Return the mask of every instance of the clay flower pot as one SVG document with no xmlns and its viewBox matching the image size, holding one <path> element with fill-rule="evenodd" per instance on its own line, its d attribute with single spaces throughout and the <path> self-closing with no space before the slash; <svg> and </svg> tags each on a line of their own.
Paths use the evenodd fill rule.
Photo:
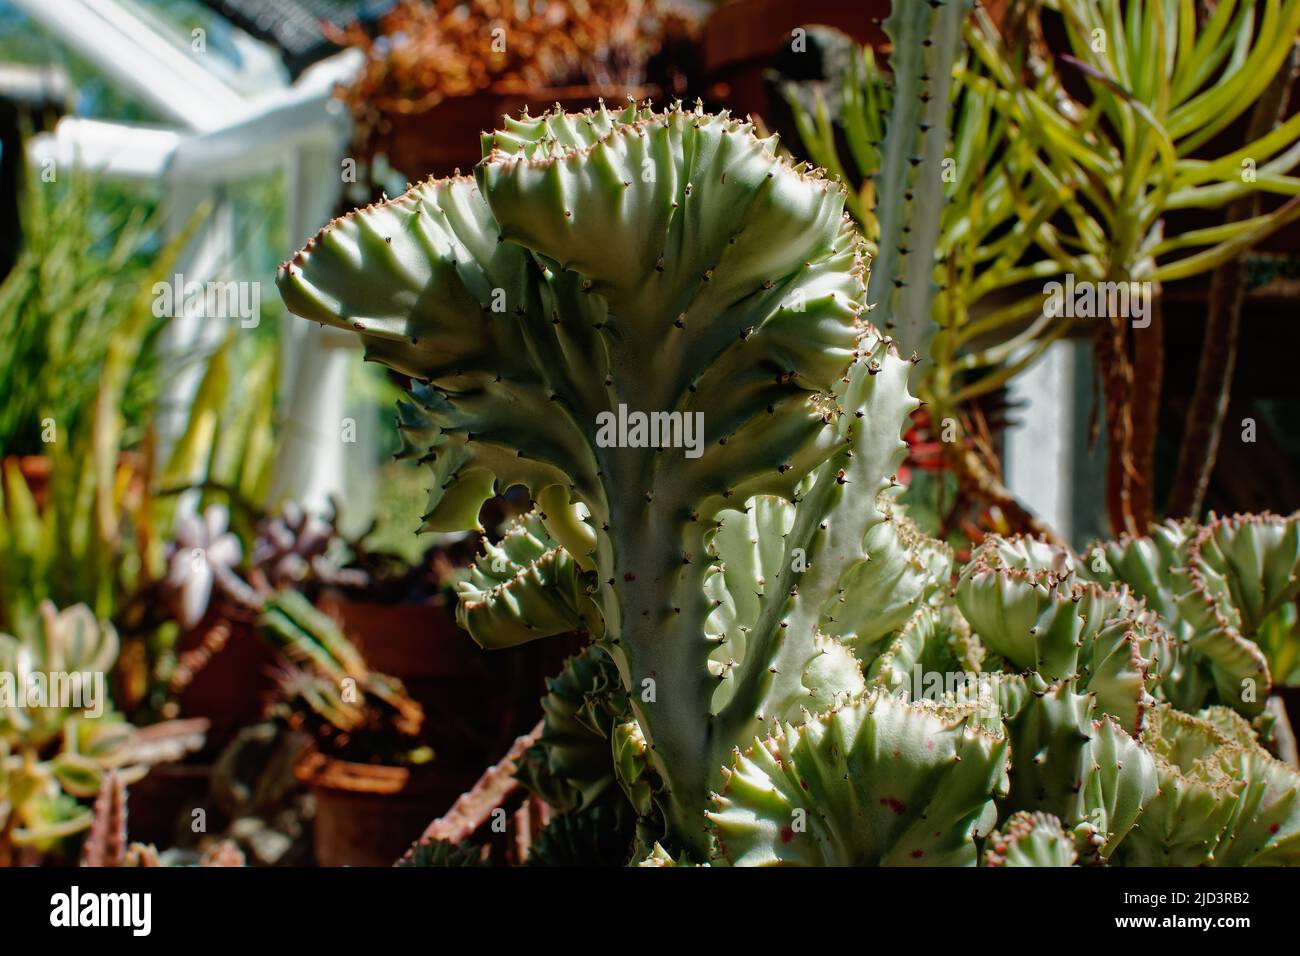
<svg viewBox="0 0 1300 956">
<path fill-rule="evenodd" d="M 47 502 L 49 481 L 52 468 L 52 461 L 49 457 L 42 455 L 25 455 L 18 457 L 18 467 L 30 490 L 38 508 L 43 511 Z"/>
<path fill-rule="evenodd" d="M 704 69 L 710 83 L 709 97 L 722 102 L 736 115 L 766 115 L 768 105 L 762 77 L 782 45 L 792 43 L 792 33 L 796 28 L 816 25 L 833 27 L 847 34 L 860 44 L 882 45 L 886 37 L 878 22 L 890 12 L 890 0 L 860 0 L 856 3 L 845 3 L 840 0 L 733 0 L 719 5 L 705 25 L 702 38 Z"/>
<path fill-rule="evenodd" d="M 419 602 L 383 603 L 356 599 L 335 591 L 325 591 L 316 602 L 319 609 L 333 617 L 356 646 L 371 669 L 401 679 L 409 690 L 423 681 L 462 677 L 479 663 L 482 652 L 456 623 L 453 613 L 440 598 Z"/>
<path fill-rule="evenodd" d="M 401 767 L 355 763 L 330 758 L 316 751 L 308 751 L 295 767 L 295 776 L 313 791 L 316 804 L 314 827 L 316 860 L 320 866 L 391 866 L 420 835 L 429 822 L 459 795 L 460 787 L 440 780 L 435 763 L 416 767 Z"/>
<path fill-rule="evenodd" d="M 210 725 L 204 752 L 214 756 L 242 727 L 261 721 L 268 697 L 274 689 L 272 669 L 276 659 L 275 651 L 260 634 L 253 622 L 234 618 L 225 614 L 221 602 L 214 602 L 213 607 L 198 627 L 182 634 L 177 643 L 178 667 L 172 678 L 172 690 L 178 702 L 181 716 L 206 718 Z"/>
<path fill-rule="evenodd" d="M 336 619 L 372 670 L 398 678 L 425 712 L 423 739 L 437 754 L 433 763 L 440 778 L 463 788 L 472 785 L 484 768 L 537 720 L 546 678 L 559 672 L 566 657 L 579 651 L 584 639 L 557 637 L 501 653 L 482 650 L 456 623 L 453 609 L 440 596 L 421 602 L 375 603 L 327 590 L 316 601 L 318 608 Z"/>
</svg>

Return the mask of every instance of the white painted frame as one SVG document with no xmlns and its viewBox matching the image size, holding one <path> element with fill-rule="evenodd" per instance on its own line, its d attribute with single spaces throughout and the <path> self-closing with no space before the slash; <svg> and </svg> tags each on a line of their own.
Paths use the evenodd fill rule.
<svg viewBox="0 0 1300 956">
<path fill-rule="evenodd" d="M 112 0 L 13 0 L 15 4 L 122 88 L 177 127 L 165 129 L 68 117 L 30 143 L 30 158 L 36 165 L 51 159 L 61 168 L 78 168 L 161 195 L 167 232 L 182 230 L 199 204 L 211 203 L 213 213 L 178 264 L 188 281 L 206 281 L 218 264 L 229 259 L 233 240 L 223 186 L 245 176 L 275 172 L 285 176 L 285 214 L 291 248 L 296 248 L 330 219 L 342 191 L 341 162 L 350 134 L 350 118 L 332 95 L 336 84 L 347 81 L 362 65 L 358 51 L 346 51 L 312 66 L 292 85 L 247 98 L 140 19 L 135 9 Z M 345 413 L 347 372 L 359 347 L 355 336 L 288 321 L 282 335 L 281 375 L 283 440 L 277 453 L 271 503 L 292 498 L 311 511 L 324 512 L 331 495 L 344 492 L 344 462 L 339 430 Z M 173 355 L 210 346 L 220 327 L 181 315 L 168 331 L 160 348 Z M 168 398 L 174 410 L 159 426 L 164 444 L 176 438 L 197 385 L 199 369 L 177 377 Z"/>
</svg>

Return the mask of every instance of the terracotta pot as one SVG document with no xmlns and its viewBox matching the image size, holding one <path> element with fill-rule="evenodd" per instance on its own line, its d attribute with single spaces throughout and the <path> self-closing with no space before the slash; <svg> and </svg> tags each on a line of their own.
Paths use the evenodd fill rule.
<svg viewBox="0 0 1300 956">
<path fill-rule="evenodd" d="M 52 468 L 52 461 L 49 457 L 42 455 L 25 455 L 17 457 L 18 467 L 28 486 L 39 510 L 43 511 L 47 502 L 49 481 Z M 12 459 L 6 459 L 6 463 Z"/>
<path fill-rule="evenodd" d="M 352 763 L 329 758 L 317 752 L 310 752 L 296 765 L 295 774 L 315 795 L 314 840 L 316 860 L 320 866 L 391 866 L 422 833 L 427 824 L 451 804 L 461 791 L 440 780 L 433 765 L 410 768 Z"/>
<path fill-rule="evenodd" d="M 383 603 L 355 600 L 336 592 L 326 591 L 317 602 L 318 608 L 336 619 L 361 652 L 369 667 L 404 681 L 460 677 L 478 665 L 482 652 L 456 623 L 452 612 L 440 597 L 424 602 Z"/>
<path fill-rule="evenodd" d="M 484 651 L 456 624 L 453 613 L 439 597 L 424 603 L 381 604 L 354 600 L 341 594 L 325 592 L 316 603 L 320 609 L 334 617 L 374 670 L 400 679 L 425 712 L 422 740 L 435 750 L 432 773 L 456 794 L 472 785 L 484 767 L 496 760 L 515 738 L 533 725 L 540 715 L 540 697 L 545 691 L 545 679 L 558 673 L 566 657 L 580 650 L 583 642 L 578 636 L 560 636 L 499 652 Z"/>
<path fill-rule="evenodd" d="M 841 0 L 734 0 L 718 6 L 705 25 L 702 38 L 704 69 L 710 83 L 709 99 L 723 103 L 736 115 L 767 115 L 768 105 L 762 77 L 782 45 L 790 43 L 794 28 L 814 25 L 830 26 L 844 32 L 860 44 L 878 46 L 888 42 L 879 22 L 890 13 L 891 0 L 859 0 L 855 3 L 845 3 Z"/>
<path fill-rule="evenodd" d="M 17 461 L 19 471 L 27 483 L 39 511 L 43 512 L 48 501 L 50 480 L 53 466 L 53 460 L 45 455 L 22 455 L 20 456 L 6 456 L 3 460 L 6 466 L 12 461 Z M 143 491 L 145 478 L 143 471 L 144 467 L 144 457 L 137 452 L 120 452 L 118 458 L 118 467 L 131 470 L 131 492 L 137 496 Z"/>
<path fill-rule="evenodd" d="M 629 94 L 640 100 L 655 97 L 659 91 L 649 87 L 627 88 L 577 86 L 519 91 L 488 90 L 464 96 L 446 98 L 432 106 L 413 104 L 406 110 L 398 103 L 382 108 L 383 131 L 376 136 L 375 151 L 386 153 L 389 163 L 413 182 L 429 176 L 447 176 L 458 170 L 467 174 L 481 159 L 480 134 L 499 125 L 503 115 L 517 116 L 526 106 L 533 114 L 541 113 L 559 103 L 568 111 L 595 107 L 602 96 L 610 106 L 622 105 Z"/>
<path fill-rule="evenodd" d="M 185 663 L 199 658 L 201 665 L 194 668 L 192 680 L 175 690 L 181 717 L 202 717 L 211 721 L 203 753 L 214 755 L 229 742 L 241 727 L 261 721 L 267 700 L 274 687 L 272 668 L 276 660 L 275 652 L 252 623 L 225 617 L 218 604 L 197 628 L 182 635 L 177 644 L 178 662 Z"/>
</svg>

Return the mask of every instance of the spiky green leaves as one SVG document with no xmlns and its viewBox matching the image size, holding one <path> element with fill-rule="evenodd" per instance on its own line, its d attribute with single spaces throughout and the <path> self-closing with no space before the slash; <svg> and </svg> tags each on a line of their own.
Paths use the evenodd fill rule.
<svg viewBox="0 0 1300 956">
<path fill-rule="evenodd" d="M 1046 687 L 1036 675 L 1028 685 L 1029 694 L 1019 700 L 1007 695 L 1016 710 L 1007 709 L 1006 725 L 1011 744 L 1010 789 L 1002 803 L 1003 815 L 1024 809 L 1050 812 L 1076 831 L 1096 835 L 1097 849 L 1103 858 L 1109 855 L 1133 826 L 1146 802 L 1156 793 L 1157 781 L 1153 759 L 1110 717 L 1093 718 L 1091 698 L 1075 693 L 1068 682 Z"/>
<path fill-rule="evenodd" d="M 482 155 L 487 156 L 497 153 L 535 159 L 545 158 L 555 153 L 574 148 L 589 147 L 609 134 L 616 123 L 626 123 L 651 114 L 648 108 L 640 108 L 631 99 L 623 109 L 610 114 L 601 98 L 599 109 L 576 114 L 565 113 L 557 107 L 533 118 L 526 110 L 518 119 L 504 115 L 501 128 L 481 136 Z"/>
<path fill-rule="evenodd" d="M 843 214 L 842 188 L 786 162 L 744 122 L 679 107 L 660 113 L 635 107 L 520 119 L 484 139 L 485 159 L 470 179 L 424 183 L 402 197 L 335 221 L 280 270 L 279 285 L 292 312 L 360 333 L 371 357 L 422 380 L 399 418 L 407 454 L 427 461 L 434 476 L 425 528 L 443 530 L 476 526 L 480 502 L 507 484 L 524 484 L 538 503 L 546 533 L 528 532 L 540 546 L 495 566 L 490 553 L 463 590 L 462 620 L 485 645 L 501 647 L 582 624 L 614 658 L 669 802 L 669 826 L 701 851 L 703 799 L 728 749 L 803 705 L 822 706 L 862 685 L 852 653 L 820 627 L 846 570 L 864 560 L 865 534 L 883 518 L 875 502 L 903 455 L 900 427 L 915 404 L 906 391 L 907 362 L 865 323 L 866 246 Z M 763 495 L 811 501 L 791 525 L 779 571 L 749 628 L 750 645 L 728 702 L 715 701 L 706 631 L 709 534 L 721 509 L 741 509 Z M 797 548 L 816 571 L 790 571 Z M 791 606 L 791 590 L 808 595 Z"/>
<path fill-rule="evenodd" d="M 796 725 L 787 724 L 737 758 L 710 815 L 725 859 L 739 865 L 974 865 L 976 858 L 974 834 L 980 821 L 988 818 L 993 796 L 1004 784 L 1007 756 L 1007 740 L 974 725 L 967 710 L 905 702 L 879 692 Z"/>
<path fill-rule="evenodd" d="M 497 223 L 473 179 L 454 179 L 422 183 L 399 199 L 362 209 L 327 226 L 278 275 L 286 306 L 304 317 L 356 331 L 366 345 L 367 356 L 436 387 L 417 391 L 399 423 L 409 440 L 420 439 L 435 476 L 425 527 L 444 531 L 476 526 L 479 505 L 493 493 L 494 483 L 540 486 L 584 480 L 592 490 L 596 468 L 583 423 L 572 422 L 559 408 L 543 428 L 529 420 L 554 396 L 539 365 L 553 360 L 530 347 L 530 333 L 545 329 L 545 342 L 556 345 L 543 293 L 560 300 L 581 341 L 569 377 L 596 388 L 604 374 L 590 325 L 600 310 L 593 299 L 577 296 L 577 276 L 547 273 L 519 246 L 501 242 Z"/>
<path fill-rule="evenodd" d="M 1091 693 L 1098 712 L 1114 716 L 1131 734 L 1140 731 L 1142 712 L 1154 702 L 1153 691 L 1172 670 L 1177 659 L 1177 644 L 1154 613 L 1148 611 L 1124 586 L 1104 588 L 1095 583 L 1070 584 L 1079 563 L 1072 554 L 1031 540 L 990 537 L 975 551 L 956 588 L 957 603 L 986 646 L 1016 668 L 1033 672 L 1047 685 L 1070 681 L 1075 691 Z"/>
<path fill-rule="evenodd" d="M 960 692 L 965 698 L 976 699 L 981 691 L 978 686 L 968 686 L 968 677 L 978 675 L 984 650 L 971 634 L 969 626 L 950 603 L 938 606 L 922 605 L 871 662 L 868 676 L 870 681 L 892 692 L 902 691 L 912 698 L 938 699 L 950 693 L 955 698 Z"/>
<path fill-rule="evenodd" d="M 417 842 L 394 865 L 400 867 L 478 867 L 485 866 L 482 850 L 467 840 L 457 844 L 446 840 L 429 839 Z"/>
<path fill-rule="evenodd" d="M 680 508 L 695 509 L 702 495 L 788 489 L 831 451 L 816 440 L 835 404 L 829 398 L 852 355 L 864 293 L 865 261 L 858 237 L 843 221 L 840 188 L 790 167 L 743 122 L 698 112 L 629 109 L 519 121 L 498 135 L 476 178 L 422 183 L 397 200 L 366 208 L 331 224 L 281 270 L 279 281 L 287 305 L 300 315 L 360 332 L 371 357 L 434 385 L 420 398 L 431 424 L 423 430 L 447 506 L 435 492 L 430 526 L 468 523 L 476 496 L 491 492 L 492 483 L 563 484 L 604 524 L 615 506 L 607 489 L 615 477 L 677 497 Z M 705 413 L 706 450 L 700 459 L 665 455 L 657 467 L 652 447 L 605 449 L 597 443 L 597 415 L 624 404 L 644 412 Z"/>
<path fill-rule="evenodd" d="M 1153 712 L 1141 740 L 1155 758 L 1160 791 L 1147 805 L 1136 827 L 1118 849 L 1117 860 L 1128 865 L 1167 866 L 1234 865 L 1294 865 L 1300 862 L 1300 776 L 1289 766 L 1273 759 L 1259 746 L 1250 727 L 1233 712 L 1221 707 L 1211 708 L 1194 717 L 1163 705 Z"/>
<path fill-rule="evenodd" d="M 1265 514 L 1212 518 L 1204 528 L 1168 523 L 1153 527 L 1149 538 L 1123 538 L 1112 544 L 1094 546 L 1092 554 L 1105 554 L 1096 577 L 1103 580 L 1122 579 L 1158 611 L 1187 650 L 1169 679 L 1169 698 L 1189 711 L 1216 700 L 1252 717 L 1262 710 L 1272 681 L 1266 656 L 1252 640 L 1300 591 L 1300 533 L 1296 517 Z"/>
<path fill-rule="evenodd" d="M 533 512 L 513 521 L 498 542 L 487 542 L 467 577 L 456 584 L 460 599 L 457 611 L 458 622 L 486 649 L 502 648 L 561 633 L 586 630 L 600 637 L 602 630 L 600 615 L 588 592 L 591 587 L 571 553 L 551 538 L 540 516 Z"/>
<path fill-rule="evenodd" d="M 771 497 L 758 497 L 749 501 L 743 511 L 726 510 L 720 513 L 717 526 L 707 540 L 716 559 L 705 579 L 705 590 L 713 606 L 706 623 L 706 636 L 718 645 L 710 655 L 709 669 L 719 682 L 713 697 L 713 706 L 716 711 L 730 700 L 735 681 L 742 671 L 749 635 L 760 618 L 765 597 L 770 600 L 769 590 L 780 586 L 786 558 L 786 538 L 794 519 L 795 507 L 784 500 Z"/>
<path fill-rule="evenodd" d="M 1175 644 L 1155 615 L 1138 608 L 1127 608 L 1113 616 L 1095 617 L 1103 622 L 1094 634 L 1086 625 L 1080 660 L 1080 681 L 1095 697 L 1099 711 L 1115 716 L 1128 732 L 1135 734 L 1142 730 L 1144 711 L 1156 702 L 1151 692 L 1171 670 L 1175 659 Z"/>
<path fill-rule="evenodd" d="M 629 803 L 642 821 L 649 825 L 653 819 L 656 784 L 647 742 L 639 724 L 634 720 L 627 720 L 614 726 L 612 736 L 613 763 L 615 775 Z"/>
<path fill-rule="evenodd" d="M 710 655 L 708 667 L 717 682 L 710 707 L 717 714 L 733 704 L 735 691 L 755 669 L 771 665 L 770 656 L 764 656 L 762 638 L 782 625 L 771 618 L 775 608 L 783 608 L 786 615 L 782 647 L 792 678 L 793 695 L 772 717 L 795 717 L 799 706 L 821 711 L 835 702 L 836 696 L 860 691 L 864 685 L 859 662 L 849 647 L 824 633 L 814 621 L 790 625 L 791 611 L 801 606 L 797 588 L 804 577 L 831 576 L 836 568 L 812 570 L 805 552 L 796 551 L 787 539 L 799 507 L 777 498 L 762 496 L 749 500 L 744 511 L 723 511 L 709 543 L 717 559 L 706 578 L 705 589 L 714 606 L 706 622 L 706 635 L 717 645 Z"/>
<path fill-rule="evenodd" d="M 902 523 L 886 529 L 897 487 L 894 477 L 906 451 L 900 432 L 916 403 L 905 387 L 911 364 L 899 356 L 891 340 L 874 334 L 864 340 L 860 358 L 848 371 L 843 407 L 853 413 L 839 419 L 845 445 L 815 473 L 810 487 L 802 488 L 785 536 L 782 558 L 765 574 L 758 616 L 746 634 L 744 670 L 733 691 L 724 720 L 733 745 L 764 732 L 771 721 L 797 719 L 801 709 L 823 709 L 840 694 L 858 689 L 857 667 L 847 641 L 839 641 L 833 634 L 853 635 L 857 627 L 870 630 L 858 604 L 848 604 L 848 579 L 856 577 L 861 585 L 876 584 L 900 566 L 915 571 L 904 582 L 916 590 L 897 596 L 903 605 L 920 600 L 940 582 L 926 579 L 922 559 L 894 559 L 910 547 L 897 539 Z M 855 667 L 841 670 L 839 680 L 810 680 L 811 664 L 823 671 L 838 661 Z M 864 650 L 871 643 L 865 639 L 854 641 Z M 863 568 L 875 561 L 880 571 Z M 932 546 L 942 556 L 942 546 Z"/>
<path fill-rule="evenodd" d="M 602 804 L 591 808 L 589 812 L 557 815 L 541 830 L 530 849 L 526 862 L 528 866 L 618 867 L 627 864 L 631 855 L 632 815 L 626 804 Z"/>
<path fill-rule="evenodd" d="M 1089 548 L 1084 561 L 1089 577 L 1105 583 L 1119 581 L 1126 584 L 1167 622 L 1178 620 L 1177 598 L 1184 588 L 1177 576 L 1185 561 L 1184 551 L 1193 526 L 1172 521 L 1151 526 L 1148 537 L 1122 536 L 1114 541 L 1096 542 Z"/>
<path fill-rule="evenodd" d="M 1259 862 L 1287 858 L 1294 832 L 1292 779 L 1219 713 L 1202 722 L 1226 741 L 1193 758 L 1155 757 L 1133 739 L 1160 696 L 1189 707 L 1220 699 L 1249 714 L 1262 705 L 1269 674 L 1250 638 L 1297 594 L 1295 519 L 1217 521 L 1204 533 L 1171 524 L 1082 560 L 1025 540 L 985 542 L 945 604 L 950 553 L 914 530 L 892 503 L 903 425 L 915 404 L 905 389 L 909 363 L 863 322 L 865 247 L 843 220 L 840 190 L 783 162 L 745 123 L 678 108 L 660 114 L 637 108 L 523 118 L 488 136 L 476 178 L 434 182 L 330 225 L 283 269 L 279 282 L 292 311 L 360 333 L 371 357 L 420 379 L 398 418 L 406 453 L 432 468 L 427 530 L 475 527 L 481 502 L 507 484 L 527 485 L 538 510 L 488 548 L 462 586 L 461 620 L 484 646 L 503 647 L 566 630 L 588 630 L 606 653 L 600 694 L 586 678 L 553 685 L 542 747 L 548 792 L 570 809 L 611 805 L 615 779 L 644 821 L 663 813 L 668 851 L 706 856 L 705 800 L 731 747 L 771 734 L 737 759 L 710 816 L 722 849 L 732 862 L 975 862 L 975 836 L 1008 816 L 997 858 L 1068 862 L 1067 832 L 1102 860 L 1133 839 L 1134 854 Z M 889 23 L 896 40 L 940 22 L 937 44 L 896 43 L 894 106 L 884 165 L 931 171 L 943 149 L 941 120 L 909 131 L 898 119 L 940 116 L 962 2 L 900 11 Z M 923 232 L 938 222 L 939 188 L 907 196 L 902 174 L 881 212 L 884 311 L 907 321 L 928 301 L 932 261 L 899 247 L 908 201 Z M 988 698 L 940 706 L 891 698 L 915 671 L 968 671 L 1006 667 L 988 676 Z M 602 419 L 659 414 L 655 436 Z M 631 713 L 595 708 L 619 696 Z"/>
<path fill-rule="evenodd" d="M 839 230 L 844 197 L 830 181 L 813 179 L 774 159 L 774 140 L 756 140 L 748 126 L 727 117 L 677 110 L 659 114 L 630 110 L 589 142 L 553 142 L 544 154 L 527 157 L 497 148 L 480 168 L 480 182 L 507 237 L 583 275 L 610 304 L 614 325 L 632 335 L 665 334 L 684 310 L 686 325 L 705 324 L 749 299 L 744 308 L 761 321 L 798 287 L 813 310 L 788 328 L 802 327 L 816 338 L 819 319 L 829 320 L 825 331 L 835 340 L 835 295 L 855 294 L 828 270 L 810 266 L 810 275 L 794 279 L 805 263 L 826 255 L 829 238 Z M 832 351 L 821 356 L 829 366 L 838 360 Z"/>
<path fill-rule="evenodd" d="M 1179 609 L 1195 629 L 1188 643 L 1208 660 L 1219 699 L 1244 713 L 1255 714 L 1262 710 L 1271 681 L 1266 658 L 1251 639 L 1269 617 L 1300 593 L 1300 526 L 1296 515 L 1286 518 L 1265 514 L 1213 519 L 1189 541 L 1185 575 L 1191 589 L 1180 598 Z"/>
<path fill-rule="evenodd" d="M 675 859 L 660 843 L 655 842 L 646 852 L 635 861 L 634 865 L 638 867 L 657 868 L 684 867 L 697 866 L 684 854 Z"/>
<path fill-rule="evenodd" d="M 576 657 L 569 659 L 559 675 L 547 681 L 547 694 L 542 698 L 543 726 L 538 742 L 525 753 L 518 776 L 531 789 L 559 811 L 568 812 L 591 807 L 616 780 L 611 758 L 615 725 L 627 714 L 627 702 L 617 672 L 608 656 L 597 647 L 589 647 Z"/>
<path fill-rule="evenodd" d="M 862 660 L 871 660 L 876 644 L 903 626 L 923 602 L 948 582 L 953 560 L 952 548 L 922 533 L 898 505 L 884 497 L 878 505 L 885 519 L 867 531 L 863 547 L 866 558 L 845 574 L 840 583 L 840 592 L 825 613 L 824 630 L 851 645 Z"/>
<path fill-rule="evenodd" d="M 1191 546 L 1191 575 L 1194 586 L 1215 598 L 1217 607 L 1233 627 L 1247 635 L 1253 634 L 1271 614 L 1300 593 L 1300 526 L 1295 515 L 1285 518 L 1269 514 L 1236 516 L 1210 522 L 1196 537 Z"/>
<path fill-rule="evenodd" d="M 381 752 L 394 760 L 410 758 L 428 759 L 416 746 L 416 738 L 425 718 L 421 706 L 408 695 L 400 680 L 371 670 L 355 647 L 332 618 L 318 610 L 299 591 L 281 590 L 267 597 L 258 623 L 264 635 L 274 643 L 294 665 L 279 674 L 280 692 L 293 724 L 315 731 L 324 740 L 332 739 L 336 732 L 356 749 L 370 754 Z"/>
<path fill-rule="evenodd" d="M 987 646 L 1020 669 L 1038 671 L 1049 683 L 1076 673 L 1082 622 L 1071 599 L 1067 579 L 1074 572 L 1071 556 L 1039 542 L 1023 538 L 1007 539 L 991 536 L 974 552 L 957 585 L 956 598 L 962 613 Z"/>
</svg>

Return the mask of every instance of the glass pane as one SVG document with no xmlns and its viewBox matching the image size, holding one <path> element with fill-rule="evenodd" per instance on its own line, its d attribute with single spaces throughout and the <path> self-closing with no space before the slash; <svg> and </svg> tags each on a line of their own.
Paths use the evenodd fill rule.
<svg viewBox="0 0 1300 956">
<path fill-rule="evenodd" d="M 202 31 L 202 64 L 237 92 L 251 96 L 288 84 L 288 73 L 273 49 L 248 35 L 196 0 L 115 0 L 179 48 L 193 52 L 197 41 L 196 30 Z"/>
<path fill-rule="evenodd" d="M 66 76 L 71 93 L 70 112 L 79 117 L 137 123 L 163 125 L 163 118 L 114 85 L 95 67 L 7 0 L 0 0 L 0 66 L 11 65 L 54 68 Z"/>
</svg>

